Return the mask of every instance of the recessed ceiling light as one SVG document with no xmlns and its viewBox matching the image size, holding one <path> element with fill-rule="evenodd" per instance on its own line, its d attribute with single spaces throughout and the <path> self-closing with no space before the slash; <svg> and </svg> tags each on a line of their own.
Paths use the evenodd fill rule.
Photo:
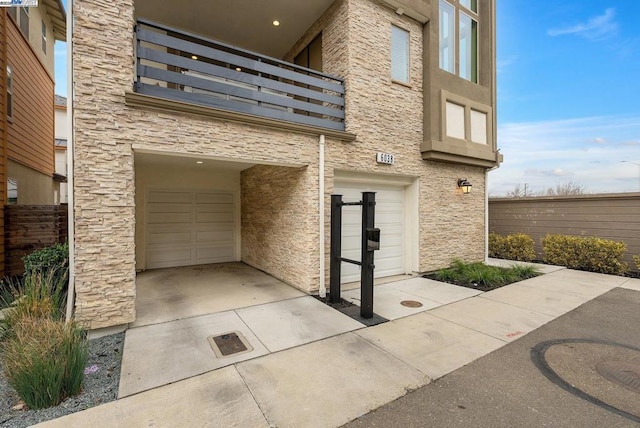
<svg viewBox="0 0 640 428">
<path fill-rule="evenodd" d="M 236 67 L 235 70 L 239 72 L 243 70 L 239 67 Z"/>
<path fill-rule="evenodd" d="M 274 26 L 279 26 L 280 24 L 281 23 L 277 20 L 274 20 L 273 23 Z"/>
<path fill-rule="evenodd" d="M 194 60 L 197 60 L 198 58 L 198 56 L 194 55 L 193 55 L 190 57 Z"/>
<path fill-rule="evenodd" d="M 201 161 L 196 161 L 197 164 L 202 164 L 205 162 Z"/>
</svg>

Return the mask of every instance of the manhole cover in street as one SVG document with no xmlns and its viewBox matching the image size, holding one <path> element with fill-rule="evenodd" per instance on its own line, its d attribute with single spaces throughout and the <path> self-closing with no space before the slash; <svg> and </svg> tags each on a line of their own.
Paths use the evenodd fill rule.
<svg viewBox="0 0 640 428">
<path fill-rule="evenodd" d="M 415 308 L 422 307 L 423 305 L 423 304 L 417 301 L 410 300 L 406 300 L 400 302 L 401 305 L 406 307 Z"/>
<path fill-rule="evenodd" d="M 622 362 L 610 361 L 605 361 L 597 364 L 596 367 L 597 372 L 606 379 L 619 385 L 633 392 L 640 393 L 640 365 L 631 364 Z"/>
<path fill-rule="evenodd" d="M 230 332 L 215 336 L 209 336 L 208 340 L 214 352 L 218 358 L 229 356 L 252 351 L 253 349 L 241 333 L 236 331 L 237 332 Z"/>
</svg>

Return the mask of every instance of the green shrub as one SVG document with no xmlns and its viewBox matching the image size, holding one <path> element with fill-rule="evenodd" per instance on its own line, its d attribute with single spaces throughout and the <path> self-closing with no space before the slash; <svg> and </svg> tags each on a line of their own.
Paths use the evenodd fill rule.
<svg viewBox="0 0 640 428">
<path fill-rule="evenodd" d="M 512 234 L 504 236 L 494 233 L 489 233 L 489 256 L 492 257 L 503 259 L 529 262 L 535 260 L 536 256 L 534 240 L 528 235 L 521 233 Z"/>
<path fill-rule="evenodd" d="M 548 234 L 542 241 L 544 253 L 544 261 L 550 264 L 564 266 L 568 268 L 608 274 L 623 275 L 628 269 L 628 265 L 622 259 L 626 251 L 626 244 L 609 240 L 593 237 L 582 237 Z"/>
<path fill-rule="evenodd" d="M 638 270 L 640 271 L 640 255 L 635 255 L 637 256 L 633 256 L 633 259 L 635 263 Z"/>
<path fill-rule="evenodd" d="M 12 328 L 12 334 L 3 343 L 4 372 L 10 385 L 14 388 L 30 409 L 38 409 L 57 405 L 66 398 L 80 392 L 88 353 L 85 333 L 73 323 L 65 323 L 63 319 L 33 318 L 26 316 L 16 321 Z"/>
<path fill-rule="evenodd" d="M 25 275 L 28 276 L 35 272 L 40 272 L 46 275 L 49 271 L 54 270 L 60 272 L 66 269 L 68 270 L 69 256 L 69 251 L 68 242 L 62 243 L 64 244 L 59 243 L 37 250 L 23 258 L 25 269 Z"/>
</svg>

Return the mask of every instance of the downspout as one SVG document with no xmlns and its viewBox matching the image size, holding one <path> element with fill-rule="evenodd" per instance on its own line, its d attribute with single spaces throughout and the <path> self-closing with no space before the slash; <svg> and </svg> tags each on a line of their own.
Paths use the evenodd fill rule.
<svg viewBox="0 0 640 428">
<path fill-rule="evenodd" d="M 319 210 L 319 293 L 320 297 L 326 297 L 325 270 L 325 211 L 324 206 L 325 176 L 324 172 L 325 160 L 325 136 L 320 134 L 319 141 L 319 200 L 318 204 Z"/>
<path fill-rule="evenodd" d="M 66 320 L 70 321 L 73 317 L 75 298 L 75 256 L 74 223 L 74 184 L 73 173 L 74 169 L 73 156 L 74 149 L 73 140 L 74 135 L 73 104 L 74 93 L 73 84 L 73 0 L 67 0 L 68 9 L 66 34 L 67 44 L 67 116 L 66 120 L 67 130 L 67 178 L 68 210 L 68 234 L 69 256 L 69 281 L 67 297 Z"/>
<path fill-rule="evenodd" d="M 498 168 L 500 155 L 497 149 L 497 83 L 496 60 L 497 51 L 496 46 L 496 28 L 497 22 L 495 1 L 490 2 L 492 25 L 492 43 L 491 47 L 492 69 L 492 94 L 493 116 L 492 120 L 493 130 L 493 145 L 496 150 L 496 165 L 493 167 L 485 170 L 485 263 L 488 263 L 489 255 L 489 176 L 489 172 Z"/>
</svg>

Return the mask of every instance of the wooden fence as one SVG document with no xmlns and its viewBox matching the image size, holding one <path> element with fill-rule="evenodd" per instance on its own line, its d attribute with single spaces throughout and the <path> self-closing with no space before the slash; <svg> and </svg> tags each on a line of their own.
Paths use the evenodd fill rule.
<svg viewBox="0 0 640 428">
<path fill-rule="evenodd" d="M 4 207 L 5 237 L 5 276 L 21 275 L 24 271 L 24 265 L 22 258 L 35 250 L 49 246 L 59 242 L 63 242 L 67 239 L 68 225 L 68 205 L 8 205 Z"/>
<path fill-rule="evenodd" d="M 547 234 L 563 234 L 577 236 L 597 237 L 627 243 L 627 253 L 625 259 L 633 270 L 637 270 L 631 256 L 640 254 L 640 193 L 622 193 L 575 196 L 523 198 L 493 198 L 489 200 L 489 231 L 501 234 L 526 233 L 534 239 L 539 259 L 543 257 L 541 240 Z"/>
</svg>

